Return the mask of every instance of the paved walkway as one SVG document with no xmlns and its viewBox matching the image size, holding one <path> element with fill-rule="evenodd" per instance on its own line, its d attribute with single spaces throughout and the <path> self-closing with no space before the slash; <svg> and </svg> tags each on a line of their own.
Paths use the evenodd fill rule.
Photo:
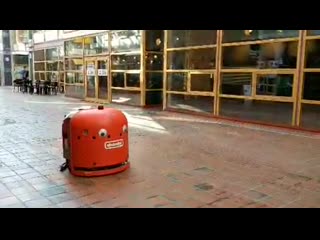
<svg viewBox="0 0 320 240">
<path fill-rule="evenodd" d="M 147 111 L 136 108 L 122 107 L 128 117 L 130 125 L 130 159 L 133 167 L 126 172 L 113 176 L 94 178 L 79 178 L 71 176 L 68 171 L 63 173 L 59 172 L 59 165 L 63 162 L 61 144 L 61 125 L 64 114 L 76 107 L 90 104 L 58 96 L 47 97 L 24 95 L 20 93 L 12 93 L 10 88 L 2 88 L 0 90 L 0 207 L 181 207 L 320 207 L 320 136 L 246 125 L 232 126 L 221 122 L 172 113 Z"/>
</svg>

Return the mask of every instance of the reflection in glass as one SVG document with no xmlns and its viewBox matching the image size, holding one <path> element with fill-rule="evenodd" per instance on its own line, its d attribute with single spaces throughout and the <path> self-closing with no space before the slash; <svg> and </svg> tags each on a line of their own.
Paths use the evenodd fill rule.
<svg viewBox="0 0 320 240">
<path fill-rule="evenodd" d="M 162 103 L 163 94 L 162 91 L 147 91 L 146 94 L 146 103 L 147 107 L 149 105 L 161 105 Z"/>
<path fill-rule="evenodd" d="M 308 40 L 306 41 L 305 58 L 305 67 L 308 68 L 320 68 L 320 39 L 317 39 L 313 40 Z"/>
<path fill-rule="evenodd" d="M 98 54 L 107 53 L 108 51 L 108 34 L 103 34 L 105 35 L 101 35 L 90 37 L 88 37 L 84 38 L 84 55 L 94 55 Z"/>
<path fill-rule="evenodd" d="M 146 89 L 162 89 L 163 87 L 163 73 L 151 72 L 147 73 L 146 74 L 146 78 L 145 76 L 146 82 Z"/>
<path fill-rule="evenodd" d="M 223 38 L 222 42 L 225 43 L 233 42 L 252 41 L 256 40 L 275 39 L 282 38 L 299 37 L 299 30 L 223 30 Z"/>
<path fill-rule="evenodd" d="M 37 50 L 39 51 L 34 51 L 34 61 L 43 61 L 45 60 L 44 51 L 45 50 Z"/>
<path fill-rule="evenodd" d="M 112 75 L 112 87 L 119 87 L 124 88 L 125 86 L 125 81 L 124 74 L 126 73 L 118 73 L 114 72 L 110 75 Z"/>
<path fill-rule="evenodd" d="M 257 85 L 256 94 L 259 95 L 279 96 L 286 97 L 291 97 L 292 95 L 293 82 L 294 76 L 289 74 L 271 75 L 258 75 L 257 78 Z"/>
<path fill-rule="evenodd" d="M 81 58 L 73 59 L 67 58 L 69 59 L 65 59 L 65 69 L 68 70 L 77 70 L 82 71 L 83 69 L 83 59 Z"/>
<path fill-rule="evenodd" d="M 36 63 L 34 64 L 35 70 L 36 71 L 44 71 L 45 69 L 45 63 Z"/>
<path fill-rule="evenodd" d="M 311 36 L 320 35 L 320 30 L 307 30 L 307 36 Z"/>
<path fill-rule="evenodd" d="M 89 75 L 86 76 L 87 80 L 87 97 L 91 98 L 95 98 L 96 96 L 95 90 L 96 86 L 95 76 L 87 76 Z"/>
<path fill-rule="evenodd" d="M 127 73 L 126 76 L 126 83 L 127 87 L 135 87 L 139 88 L 140 86 L 140 74 L 135 74 Z"/>
<path fill-rule="evenodd" d="M 58 71 L 58 61 L 54 62 L 48 62 L 47 65 L 47 69 L 45 70 L 50 71 Z"/>
<path fill-rule="evenodd" d="M 122 104 L 133 105 L 138 106 L 142 105 L 140 103 L 140 95 L 141 95 L 140 91 L 128 91 L 124 90 L 112 89 L 112 102 Z"/>
<path fill-rule="evenodd" d="M 83 83 L 83 74 L 81 73 L 73 73 L 67 72 L 66 75 L 66 83 L 70 84 L 79 83 Z"/>
<path fill-rule="evenodd" d="M 83 55 L 83 40 L 82 38 L 78 38 L 73 40 L 65 42 L 65 55 L 68 56 L 74 56 Z"/>
<path fill-rule="evenodd" d="M 167 73 L 167 90 L 170 91 L 179 91 L 183 92 L 187 91 L 187 80 L 188 78 L 187 73 Z"/>
<path fill-rule="evenodd" d="M 114 70 L 140 70 L 140 55 L 115 55 L 111 56 L 111 69 Z"/>
<path fill-rule="evenodd" d="M 296 68 L 297 62 L 297 54 L 298 44 L 297 40 L 292 42 L 283 42 L 271 43 L 248 45 L 222 47 L 222 54 L 223 57 L 222 62 L 222 66 L 225 68 L 258 68 L 263 69 L 290 68 Z"/>
<path fill-rule="evenodd" d="M 235 118 L 248 121 L 254 121 L 266 123 L 277 124 L 291 125 L 292 121 L 293 105 L 292 103 L 274 102 L 262 101 L 251 100 L 237 99 L 229 99 L 221 98 L 220 103 L 220 115 L 226 117 Z"/>
<path fill-rule="evenodd" d="M 308 100 L 313 100 L 320 101 L 320 73 L 305 73 L 304 76 L 303 96 L 303 99 Z M 320 119 L 319 120 L 320 122 Z"/>
<path fill-rule="evenodd" d="M 164 31 L 162 30 L 146 30 L 146 51 L 163 51 L 163 45 Z"/>
<path fill-rule="evenodd" d="M 251 96 L 252 94 L 251 88 L 252 80 L 252 74 L 250 73 L 222 73 L 221 80 L 222 80 L 221 91 L 222 94 L 234 95 L 247 96 Z"/>
<path fill-rule="evenodd" d="M 97 65 L 98 65 L 98 98 L 101 99 L 108 99 L 108 71 L 107 73 L 108 67 L 108 61 L 106 60 L 98 60 Z M 104 71 L 99 71 L 100 70 L 106 70 Z"/>
<path fill-rule="evenodd" d="M 115 52 L 121 52 L 138 51 L 140 50 L 141 42 L 141 30 L 125 30 L 123 31 L 116 31 L 111 33 L 111 43 L 112 51 Z"/>
<path fill-rule="evenodd" d="M 55 72 L 47 72 L 47 74 L 46 72 L 47 76 L 46 80 L 52 82 L 57 82 L 58 80 L 58 74 Z"/>
<path fill-rule="evenodd" d="M 190 89 L 191 91 L 208 92 L 213 92 L 214 86 L 214 74 L 212 73 L 210 74 L 191 74 L 191 84 Z"/>
<path fill-rule="evenodd" d="M 173 108 L 181 110 L 194 112 L 203 113 L 213 113 L 213 107 L 214 99 L 213 97 L 197 96 L 191 96 L 176 94 L 168 94 L 167 99 L 167 103 L 169 108 Z"/>
<path fill-rule="evenodd" d="M 147 53 L 146 58 L 146 70 L 152 71 L 153 70 L 163 70 L 163 54 L 161 54 Z"/>
<path fill-rule="evenodd" d="M 211 45 L 216 44 L 217 32 L 217 30 L 168 30 L 168 48 L 172 48 L 187 47 L 192 46 Z"/>
<path fill-rule="evenodd" d="M 216 48 L 209 48 L 207 49 L 197 49 L 189 50 L 169 51 L 168 54 L 168 59 L 167 68 L 170 69 L 214 69 L 215 67 Z"/>
<path fill-rule="evenodd" d="M 312 130 L 316 130 L 319 131 L 320 129 L 320 120 L 319 122 L 320 116 L 320 105 L 314 105 L 306 104 L 302 104 L 301 126 L 301 127 Z"/>
<path fill-rule="evenodd" d="M 51 49 L 47 49 L 46 52 L 46 58 L 47 62 L 48 60 L 50 61 L 57 60 L 59 59 L 59 55 L 58 48 L 53 48 Z"/>
</svg>

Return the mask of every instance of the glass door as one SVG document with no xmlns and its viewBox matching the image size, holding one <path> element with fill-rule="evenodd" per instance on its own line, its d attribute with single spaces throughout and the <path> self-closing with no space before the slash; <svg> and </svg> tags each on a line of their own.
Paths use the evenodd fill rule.
<svg viewBox="0 0 320 240">
<path fill-rule="evenodd" d="M 102 59 L 97 59 L 97 66 L 98 72 L 97 70 L 98 87 L 97 96 L 98 94 L 98 99 L 104 100 L 108 100 L 108 88 L 109 90 L 108 83 L 108 69 L 109 71 L 108 64 L 108 58 L 100 58 Z"/>
<path fill-rule="evenodd" d="M 97 98 L 96 91 L 96 61 L 94 60 L 85 60 L 86 74 L 86 98 Z"/>
</svg>

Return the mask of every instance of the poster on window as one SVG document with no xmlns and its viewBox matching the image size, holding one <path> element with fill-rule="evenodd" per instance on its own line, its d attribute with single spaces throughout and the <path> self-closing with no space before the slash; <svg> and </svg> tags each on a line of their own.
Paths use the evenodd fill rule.
<svg viewBox="0 0 320 240">
<path fill-rule="evenodd" d="M 93 68 L 88 68 L 87 71 L 87 76 L 95 76 L 95 69 Z"/>
<path fill-rule="evenodd" d="M 108 69 L 98 69 L 98 76 L 107 76 L 108 75 L 107 70 Z"/>
</svg>

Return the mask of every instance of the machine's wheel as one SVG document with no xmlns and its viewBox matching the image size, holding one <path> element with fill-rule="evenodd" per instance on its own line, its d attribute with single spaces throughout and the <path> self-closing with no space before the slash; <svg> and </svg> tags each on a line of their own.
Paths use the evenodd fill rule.
<svg viewBox="0 0 320 240">
<path fill-rule="evenodd" d="M 70 170 L 69 161 L 70 160 L 66 160 L 66 162 L 61 165 L 60 168 L 60 172 L 64 172 L 66 169 Z"/>
</svg>

